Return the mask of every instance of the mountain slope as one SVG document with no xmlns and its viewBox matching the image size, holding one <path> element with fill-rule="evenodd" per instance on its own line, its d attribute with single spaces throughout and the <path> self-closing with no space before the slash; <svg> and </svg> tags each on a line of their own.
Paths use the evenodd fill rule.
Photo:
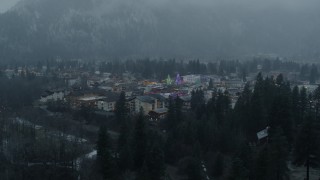
<svg viewBox="0 0 320 180">
<path fill-rule="evenodd" d="M 248 7 L 244 4 L 230 3 L 221 3 L 217 1 L 198 3 L 194 1 L 170 0 L 76 0 L 23 0 L 10 11 L 0 15 L 0 59 L 44 59 L 59 56 L 70 58 L 89 58 L 162 56 L 169 57 L 195 57 L 204 58 L 241 56 L 262 53 L 273 53 L 285 56 L 291 56 L 313 58 L 319 58 L 320 38 L 317 34 L 320 29 L 318 18 L 320 14 L 316 8 L 306 9 L 289 9 L 273 6 L 258 6 Z"/>
</svg>

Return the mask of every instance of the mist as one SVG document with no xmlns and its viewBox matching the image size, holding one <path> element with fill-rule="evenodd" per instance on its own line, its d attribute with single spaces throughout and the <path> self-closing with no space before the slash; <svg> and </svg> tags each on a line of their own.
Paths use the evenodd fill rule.
<svg viewBox="0 0 320 180">
<path fill-rule="evenodd" d="M 0 0 L 0 13 L 6 12 L 8 10 L 16 4 L 19 0 Z"/>
<path fill-rule="evenodd" d="M 303 58 L 312 59 L 319 59 L 320 38 L 317 34 L 320 30 L 320 2 L 315 0 L 272 0 L 268 1 L 258 0 L 141 0 L 134 1 L 126 0 L 70 0 L 64 1 L 42 0 L 22 0 L 6 14 L 0 16 L 2 34 L 7 32 L 7 36 L 0 43 L 9 49 L 5 55 L 0 52 L 0 56 L 9 56 L 21 54 L 25 57 L 42 58 L 48 55 L 52 56 L 56 55 L 70 57 L 147 57 L 177 57 L 186 58 L 190 57 L 209 58 L 223 57 L 227 58 L 244 57 L 259 54 L 272 54 L 299 59 Z M 11 24 L 4 22 L 9 19 L 23 22 L 17 27 L 11 27 L 11 31 L 6 32 L 6 26 Z M 1 7 L 8 3 L 13 1 L 1 1 Z M 18 28 L 19 34 L 12 33 L 12 29 Z M 8 47 L 5 42 L 12 44 Z M 22 38 L 15 39 L 18 35 Z M 29 39 L 27 44 L 24 40 Z M 14 40 L 9 42 L 9 38 Z"/>
</svg>

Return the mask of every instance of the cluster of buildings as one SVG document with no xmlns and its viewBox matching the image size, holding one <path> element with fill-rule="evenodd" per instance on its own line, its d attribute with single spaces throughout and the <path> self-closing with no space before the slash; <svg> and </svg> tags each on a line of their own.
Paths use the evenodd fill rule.
<svg viewBox="0 0 320 180">
<path fill-rule="evenodd" d="M 168 106 L 169 98 L 179 96 L 183 102 L 183 107 L 186 111 L 190 108 L 191 96 L 191 92 L 195 90 L 202 90 L 204 93 L 204 98 L 207 103 L 210 100 L 214 91 L 219 91 L 223 92 L 227 91 L 233 108 L 245 85 L 248 81 L 253 87 L 256 77 L 256 73 L 247 74 L 245 83 L 236 73 L 225 76 L 213 75 L 191 74 L 183 75 L 177 74 L 173 76 L 168 75 L 167 78 L 161 81 L 152 79 L 138 79 L 132 74 L 125 72 L 120 75 L 116 75 L 109 73 L 102 73 L 97 68 L 93 70 L 84 70 L 84 68 L 63 68 L 53 67 L 49 68 L 44 66 L 41 68 L 24 68 L 8 69 L 3 71 L 8 78 L 30 74 L 35 77 L 42 76 L 56 77 L 64 84 L 54 88 L 49 87 L 41 95 L 38 102 L 41 104 L 46 104 L 50 102 L 63 102 L 71 108 L 76 110 L 82 107 L 89 107 L 97 111 L 111 113 L 115 111 L 117 101 L 121 92 L 125 92 L 127 107 L 130 113 L 138 113 L 142 107 L 144 111 L 145 115 L 147 115 L 152 119 L 158 119 L 164 117 L 168 110 Z M 318 86 L 310 85 L 305 82 L 299 82 L 299 74 L 295 72 L 269 72 L 263 76 L 275 77 L 281 73 L 289 80 L 307 88 L 307 90 L 312 91 Z"/>
<path fill-rule="evenodd" d="M 138 80 L 130 73 L 123 73 L 121 77 L 114 76 L 108 73 L 104 73 L 96 72 L 92 74 L 87 73 L 76 76 L 67 72 L 63 72 L 58 77 L 65 81 L 65 86 L 57 89 L 50 89 L 44 92 L 39 99 L 39 103 L 44 104 L 51 102 L 64 102 L 73 109 L 79 109 L 84 106 L 94 109 L 101 112 L 113 112 L 116 107 L 116 103 L 119 98 L 121 92 L 125 93 L 128 111 L 133 114 L 138 113 L 142 107 L 146 116 L 148 116 L 153 120 L 157 120 L 162 118 L 167 114 L 169 103 L 169 98 L 179 96 L 183 103 L 184 110 L 191 108 L 191 92 L 194 90 L 202 90 L 204 93 L 204 97 L 206 102 L 210 100 L 214 91 L 213 89 L 223 92 L 227 90 L 233 104 L 234 105 L 240 93 L 243 89 L 245 84 L 241 79 L 234 77 L 222 77 L 214 75 L 198 75 L 194 74 L 190 75 L 181 75 L 177 74 L 176 77 L 170 77 L 168 74 L 168 78 L 161 81 L 152 80 L 148 79 Z M 209 87 L 210 82 L 214 88 Z"/>
</svg>

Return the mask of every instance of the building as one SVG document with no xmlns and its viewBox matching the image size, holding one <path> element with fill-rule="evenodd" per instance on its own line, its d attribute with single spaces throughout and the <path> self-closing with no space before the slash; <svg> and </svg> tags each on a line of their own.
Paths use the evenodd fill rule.
<svg viewBox="0 0 320 180">
<path fill-rule="evenodd" d="M 100 110 L 110 112 L 115 110 L 116 102 L 116 101 L 105 99 L 103 100 L 99 100 L 97 103 L 97 108 Z"/>
<path fill-rule="evenodd" d="M 149 117 L 151 121 L 157 121 L 166 117 L 168 110 L 167 108 L 158 108 L 160 109 L 153 110 L 148 113 Z"/>
<path fill-rule="evenodd" d="M 51 101 L 55 101 L 64 100 L 64 98 L 67 93 L 67 91 L 61 89 L 59 90 L 48 90 L 46 91 L 41 95 L 40 102 L 45 103 Z"/>
<path fill-rule="evenodd" d="M 156 109 L 157 99 L 150 96 L 137 96 L 135 100 L 135 112 L 138 113 L 142 107 L 144 111 L 144 113 L 145 115 L 149 113 L 149 112 L 154 110 Z"/>
<path fill-rule="evenodd" d="M 93 94 L 91 96 L 91 94 L 89 95 L 85 95 L 80 97 L 76 99 L 76 104 L 75 104 L 78 108 L 82 106 L 84 106 L 94 108 L 98 106 L 98 102 L 101 100 L 105 99 L 105 97 L 103 96 L 101 96 Z"/>
<path fill-rule="evenodd" d="M 107 93 L 106 95 L 105 93 L 105 98 L 102 99 L 97 101 L 97 108 L 100 110 L 109 112 L 113 112 L 115 110 L 116 106 L 116 102 L 117 102 L 119 98 L 119 94 L 113 93 Z"/>
<path fill-rule="evenodd" d="M 193 84 L 197 83 L 200 83 L 201 81 L 201 76 L 199 75 L 184 75 L 186 76 L 182 76 L 184 84 L 185 83 Z"/>
<path fill-rule="evenodd" d="M 183 96 L 179 97 L 182 101 L 182 107 L 184 110 L 188 110 L 191 109 L 191 96 L 190 95 L 188 96 Z"/>
</svg>

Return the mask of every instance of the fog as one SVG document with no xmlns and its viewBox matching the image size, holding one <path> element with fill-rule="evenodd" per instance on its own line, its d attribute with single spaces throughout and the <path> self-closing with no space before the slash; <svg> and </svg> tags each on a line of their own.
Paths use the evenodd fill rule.
<svg viewBox="0 0 320 180">
<path fill-rule="evenodd" d="M 16 4 L 19 0 L 0 0 L 0 13 L 6 12 L 6 11 Z"/>
<path fill-rule="evenodd" d="M 316 0 L 181 0 L 69 0 L 61 1 L 43 0 L 23 0 L 5 15 L 0 16 L 0 25 L 3 24 L 0 37 L 5 36 L 0 43 L 7 47 L 6 56 L 21 54 L 37 57 L 55 56 L 57 55 L 69 57 L 91 57 L 95 56 L 102 57 L 114 56 L 135 57 L 179 57 L 206 58 L 227 57 L 231 58 L 247 56 L 258 54 L 274 54 L 288 57 L 312 59 L 319 59 L 320 39 L 318 33 L 320 29 L 320 2 Z M 2 12 L 14 2 L 1 0 Z M 16 21 L 21 23 L 6 23 L 6 21 Z M 11 31 L 16 27 L 18 31 Z M 18 13 L 18 17 L 13 15 Z"/>
</svg>

